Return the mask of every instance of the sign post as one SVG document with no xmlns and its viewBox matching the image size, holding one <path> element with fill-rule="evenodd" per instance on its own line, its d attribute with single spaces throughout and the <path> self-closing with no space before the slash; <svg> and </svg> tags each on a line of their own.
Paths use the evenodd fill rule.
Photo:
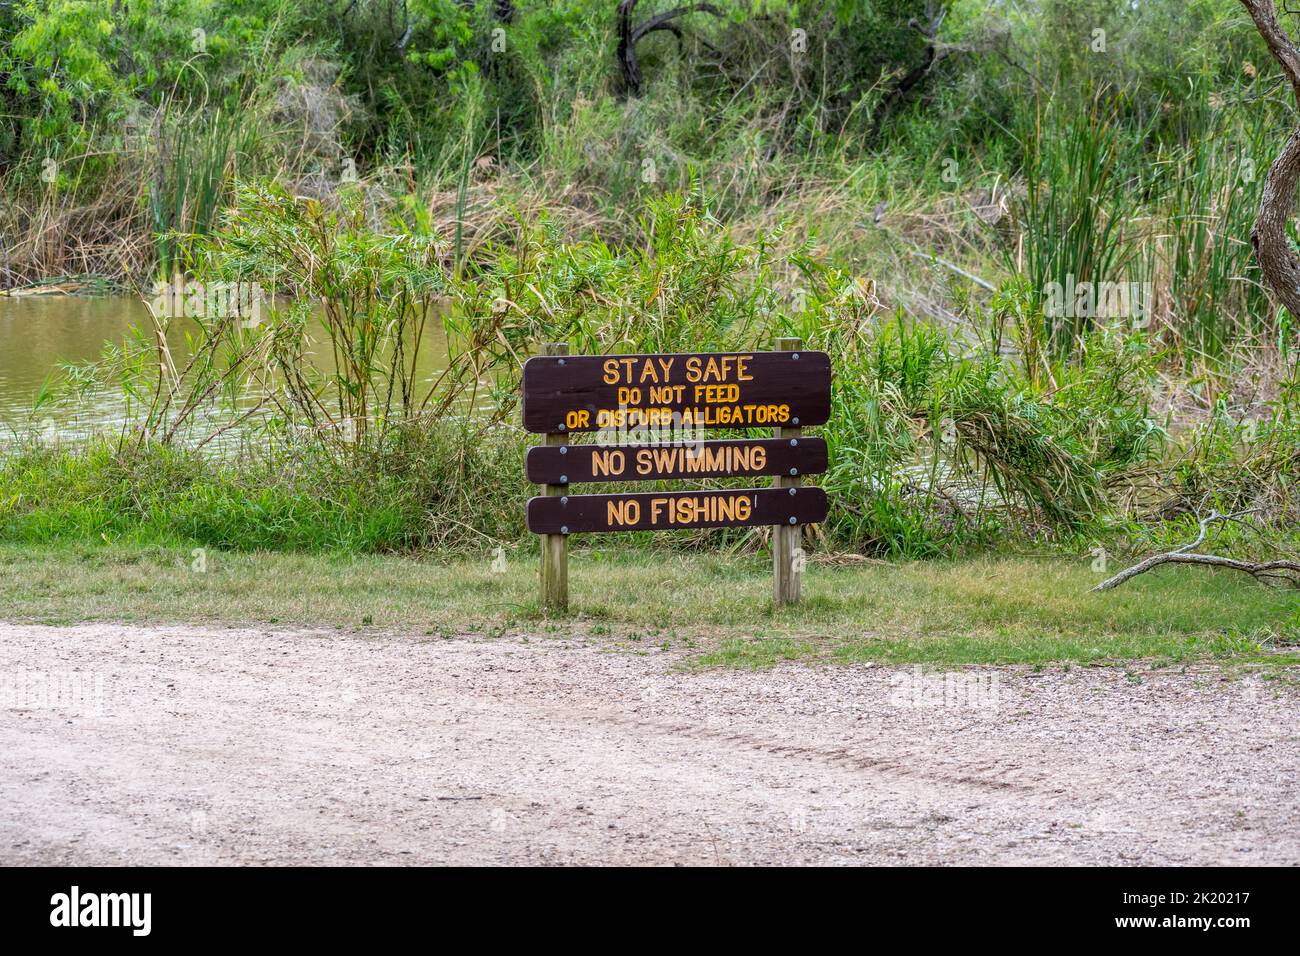
<svg viewBox="0 0 1300 956">
<path fill-rule="evenodd" d="M 568 604 L 567 530 L 562 533 L 549 533 L 544 535 L 542 541 L 541 584 L 541 597 L 543 606 L 554 611 L 566 611 Z M 546 343 L 541 353 L 546 356 L 567 356 L 570 347 L 565 343 Z M 564 446 L 568 439 L 564 432 L 547 431 L 544 440 L 545 447 L 555 447 Z M 566 483 L 546 483 L 544 491 L 545 496 L 555 498 L 564 496 L 567 491 Z"/>
<path fill-rule="evenodd" d="M 824 424 L 830 417 L 831 371 L 825 352 L 804 352 L 800 338 L 785 338 L 774 352 L 569 356 L 566 344 L 549 343 L 523 366 L 523 427 L 546 436 L 542 445 L 527 450 L 527 478 L 545 489 L 528 502 L 527 521 L 530 531 L 542 535 L 541 600 L 546 609 L 567 610 L 567 536 L 574 533 L 752 526 L 772 526 L 774 605 L 796 603 L 800 597 L 802 526 L 825 520 L 828 504 L 824 490 L 803 484 L 803 475 L 825 472 L 829 462 L 824 440 L 804 437 L 803 428 Z M 773 486 L 585 495 L 570 494 L 571 485 L 579 483 L 774 476 Z M 706 429 L 746 430 L 771 428 L 773 437 L 703 440 Z M 596 443 L 578 441 L 582 433 L 596 433 Z"/>
<path fill-rule="evenodd" d="M 775 524 L 773 531 L 773 599 L 775 606 L 798 603 L 801 595 L 802 560 L 801 539 L 801 524 Z M 794 417 L 790 426 L 778 426 L 775 431 L 776 437 L 787 441 L 796 448 L 802 439 L 802 430 L 799 417 Z M 776 476 L 773 484 L 777 489 L 796 488 L 802 484 L 802 473 L 793 468 L 789 474 Z M 777 342 L 777 350 L 798 354 L 803 344 L 800 338 L 779 338 Z"/>
</svg>

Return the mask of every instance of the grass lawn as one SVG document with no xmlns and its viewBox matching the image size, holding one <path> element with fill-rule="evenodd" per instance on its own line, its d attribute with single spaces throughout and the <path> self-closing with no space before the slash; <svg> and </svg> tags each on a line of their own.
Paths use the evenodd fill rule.
<svg viewBox="0 0 1300 956">
<path fill-rule="evenodd" d="M 538 608 L 536 558 L 519 555 L 495 570 L 491 557 L 445 561 L 417 558 L 278 553 L 206 553 L 204 566 L 185 548 L 0 545 L 0 619 L 66 624 L 87 621 L 318 625 L 439 635 L 520 633 L 538 637 L 575 635 L 610 646 L 687 648 L 700 665 L 765 666 L 786 658 L 844 662 L 1023 663 L 1220 660 L 1300 664 L 1300 592 L 1265 589 L 1241 574 L 1190 568 L 1161 568 L 1105 595 L 1088 592 L 1101 579 L 1091 568 L 1091 559 L 992 558 L 836 567 L 812 564 L 805 575 L 803 605 L 772 611 L 769 567 L 762 558 L 635 551 L 575 550 L 570 563 L 571 615 L 551 618 Z"/>
</svg>

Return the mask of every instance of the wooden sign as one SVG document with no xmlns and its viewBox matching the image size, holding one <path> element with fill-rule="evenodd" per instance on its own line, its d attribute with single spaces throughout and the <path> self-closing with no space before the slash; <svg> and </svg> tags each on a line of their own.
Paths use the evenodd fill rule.
<svg viewBox="0 0 1300 956">
<path fill-rule="evenodd" d="M 830 362 L 825 352 L 785 352 L 588 356 L 547 355 L 530 358 L 523 368 L 523 426 L 528 431 L 544 433 L 571 433 L 603 430 L 694 429 L 805 427 L 823 424 L 829 419 L 831 383 Z"/>
<path fill-rule="evenodd" d="M 541 589 L 543 606 L 562 611 L 568 605 L 568 536 L 577 533 L 752 526 L 772 526 L 773 604 L 796 604 L 800 598 L 802 526 L 826 519 L 828 500 L 822 488 L 802 487 L 803 476 L 826 471 L 829 454 L 824 440 L 804 437 L 801 428 L 826 423 L 830 413 L 831 366 L 825 352 L 805 352 L 799 339 L 780 339 L 777 352 L 612 356 L 568 356 L 567 344 L 551 343 L 523 366 L 523 423 L 528 431 L 545 433 L 544 446 L 529 448 L 525 470 L 530 481 L 543 485 L 545 493 L 527 502 L 527 526 L 542 537 Z M 772 488 L 570 495 L 571 483 L 775 475 Z M 703 429 L 748 429 L 771 428 L 770 438 L 674 441 L 671 436 L 696 434 Z M 597 431 L 619 433 L 621 444 L 571 444 L 570 434 Z M 657 443 L 638 444 L 626 433 L 661 433 Z"/>
<path fill-rule="evenodd" d="M 640 481 L 691 478 L 769 476 L 775 475 L 798 476 L 825 472 L 828 462 L 827 447 L 823 439 L 798 437 L 786 439 L 732 439 L 668 445 L 568 445 L 532 447 L 526 456 L 526 476 L 529 481 L 538 484 L 566 484 L 605 481 Z"/>
<path fill-rule="evenodd" d="M 827 516 L 828 504 L 825 492 L 817 487 L 782 489 L 775 488 L 534 497 L 528 502 L 527 523 L 530 531 L 540 534 L 555 534 L 774 525 L 796 525 L 820 522 Z"/>
</svg>

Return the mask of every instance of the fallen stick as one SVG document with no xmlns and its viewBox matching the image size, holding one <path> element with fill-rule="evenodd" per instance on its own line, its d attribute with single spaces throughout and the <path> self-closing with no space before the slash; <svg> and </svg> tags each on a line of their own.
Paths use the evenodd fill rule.
<svg viewBox="0 0 1300 956">
<path fill-rule="evenodd" d="M 1276 579 L 1300 588 L 1300 563 L 1281 559 L 1264 562 L 1251 562 L 1210 554 L 1189 553 L 1204 540 L 1209 523 L 1220 520 L 1238 520 L 1241 515 L 1225 515 L 1213 510 L 1210 515 L 1200 521 L 1200 531 L 1194 541 L 1176 550 L 1152 556 L 1100 583 L 1091 590 L 1096 591 L 1110 590 L 1143 573 L 1164 564 L 1193 564 L 1233 569 L 1250 574 L 1258 580 Z"/>
<path fill-rule="evenodd" d="M 941 258 L 924 252 L 919 250 L 909 250 L 910 254 L 916 257 L 925 259 L 936 263 L 973 282 L 988 291 L 992 292 L 996 291 L 995 285 Z"/>
</svg>

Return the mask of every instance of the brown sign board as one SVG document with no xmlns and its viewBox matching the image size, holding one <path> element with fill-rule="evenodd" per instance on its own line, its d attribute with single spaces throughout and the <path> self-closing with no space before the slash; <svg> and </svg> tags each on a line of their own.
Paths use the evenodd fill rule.
<svg viewBox="0 0 1300 956">
<path fill-rule="evenodd" d="M 677 444 L 623 445 L 573 445 L 532 447 L 527 451 L 526 474 L 528 481 L 539 484 L 565 484 L 602 481 L 638 481 L 689 478 L 738 477 L 777 475 L 794 477 L 825 472 L 828 462 L 827 445 L 821 438 L 798 437 L 785 439 L 730 439 Z"/>
<path fill-rule="evenodd" d="M 527 504 L 527 522 L 530 532 L 541 534 L 654 530 L 773 525 L 800 525 L 824 521 L 828 511 L 826 492 L 816 487 L 730 490 L 689 491 L 533 497 Z"/>
<path fill-rule="evenodd" d="M 785 351 L 775 352 L 584 356 L 536 356 L 525 362 L 522 380 L 524 429 L 538 433 L 570 433 L 606 430 L 794 428 L 825 424 L 830 414 L 831 371 L 829 358 L 825 352 Z"/>
</svg>

